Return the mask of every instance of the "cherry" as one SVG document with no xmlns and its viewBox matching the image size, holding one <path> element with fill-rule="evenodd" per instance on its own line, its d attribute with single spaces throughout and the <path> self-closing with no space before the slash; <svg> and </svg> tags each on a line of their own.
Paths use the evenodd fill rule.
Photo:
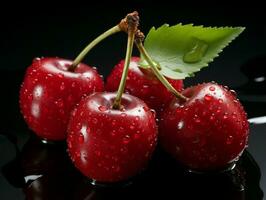
<svg viewBox="0 0 266 200">
<path fill-rule="evenodd" d="M 50 140 L 63 140 L 66 136 L 66 128 L 71 110 L 73 109 L 74 105 L 78 103 L 83 95 L 91 94 L 96 91 L 103 91 L 103 82 L 97 71 L 84 64 L 80 63 L 91 49 L 106 38 L 118 32 L 127 30 L 127 25 L 126 18 L 124 18 L 116 25 L 103 33 L 97 37 L 83 49 L 74 61 L 67 60 L 59 58 L 49 58 L 35 59 L 32 64 L 28 69 L 25 76 L 20 93 L 20 103 L 21 111 L 30 128 L 40 137 Z"/>
<path fill-rule="evenodd" d="M 95 93 L 81 100 L 79 104 L 73 112 L 69 122 L 68 135 L 67 139 L 69 154 L 76 167 L 86 176 L 95 181 L 99 183 L 109 183 L 125 181 L 131 177 L 136 175 L 145 168 L 154 150 L 157 139 L 157 131 L 155 115 L 142 100 L 129 94 L 123 94 L 125 87 L 125 83 L 131 58 L 135 34 L 136 33 L 139 19 L 137 11 L 127 15 L 126 20 L 128 36 L 125 64 L 117 93 L 103 92 L 105 93 Z"/>
<path fill-rule="evenodd" d="M 73 108 L 81 99 L 84 94 L 90 94 L 96 91 L 103 91 L 103 82 L 96 70 L 84 64 L 80 64 L 72 71 L 68 71 L 68 69 L 71 65 L 72 61 L 59 58 L 35 58 L 31 65 L 27 70 L 20 92 L 20 105 L 21 111 L 28 125 L 39 137 L 51 140 L 63 140 L 66 136 L 66 131 L 70 113 Z"/>
<path fill-rule="evenodd" d="M 139 57 L 132 57 L 131 60 L 127 79 L 126 84 L 125 91 L 144 100 L 150 108 L 152 108 L 158 111 L 163 107 L 169 103 L 174 97 L 174 96 L 156 77 L 153 72 L 150 71 L 150 69 L 145 69 L 138 66 L 138 63 L 140 59 Z M 110 75 L 107 77 L 106 88 L 107 91 L 117 91 L 122 74 L 125 60 L 121 60 L 113 69 Z M 167 79 L 169 82 L 176 90 L 181 91 L 183 87 L 183 80 L 176 80 L 168 78 Z"/>
<path fill-rule="evenodd" d="M 135 175 L 145 167 L 155 147 L 157 136 L 155 116 L 143 101 L 135 97 L 128 94 L 123 94 L 121 102 L 123 109 L 119 110 L 112 108 L 116 93 L 95 93 L 81 100 L 78 107 L 74 110 L 69 123 L 67 143 L 70 156 L 75 165 L 84 175 L 100 182 L 115 182 L 125 180 Z"/>
<path fill-rule="evenodd" d="M 161 143 L 165 150 L 172 154 L 179 162 L 191 169 L 199 171 L 223 169 L 236 161 L 242 153 L 246 146 L 248 138 L 249 127 L 245 111 L 235 96 L 235 92 L 231 91 L 224 87 L 214 83 L 206 83 L 188 88 L 181 93 L 190 99 L 186 101 L 175 99 L 162 114 L 159 126 L 160 136 Z"/>
</svg>

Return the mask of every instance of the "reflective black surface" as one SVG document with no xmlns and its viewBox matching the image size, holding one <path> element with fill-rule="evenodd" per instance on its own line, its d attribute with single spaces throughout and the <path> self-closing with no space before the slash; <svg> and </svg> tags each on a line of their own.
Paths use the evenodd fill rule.
<svg viewBox="0 0 266 200">
<path fill-rule="evenodd" d="M 19 17 L 7 19 L 3 38 L 1 36 L 2 51 L 0 55 L 1 60 L 0 69 L 0 167 L 0 200 L 41 199 L 78 199 L 150 199 L 154 198 L 169 199 L 246 199 L 254 200 L 263 199 L 266 189 L 266 118 L 252 119 L 249 146 L 240 159 L 235 169 L 229 172 L 206 174 L 193 174 L 180 167 L 174 160 L 158 148 L 147 170 L 142 174 L 134 179 L 132 184 L 126 187 L 119 186 L 106 188 L 94 186 L 73 167 L 66 152 L 65 142 L 58 143 L 44 144 L 29 131 L 21 116 L 18 105 L 18 94 L 25 70 L 34 56 L 57 56 L 72 59 L 87 42 L 119 20 L 125 13 L 136 8 L 141 12 L 143 29 L 146 33 L 152 25 L 158 26 L 166 22 L 173 24 L 177 22 L 222 26 L 246 26 L 246 30 L 231 46 L 226 48 L 219 58 L 214 61 L 209 67 L 199 72 L 198 76 L 185 81 L 186 86 L 200 82 L 214 80 L 219 83 L 227 85 L 231 88 L 235 89 L 250 118 L 266 116 L 266 81 L 265 77 L 266 67 L 266 31 L 264 11 L 258 8 L 253 8 L 238 9 L 238 13 L 232 8 L 227 11 L 223 8 L 216 9 L 198 8 L 186 8 L 170 4 L 164 8 L 152 8 L 127 5 L 123 8 L 118 7 L 114 10 L 99 6 L 92 9 L 80 8 L 75 15 L 70 15 L 72 8 L 31 10 L 13 10 Z M 99 67 L 99 71 L 105 76 L 109 73 L 111 69 L 124 55 L 126 36 L 118 35 L 100 45 L 86 58 L 85 62 Z M 158 13 L 153 20 L 150 20 L 154 13 Z"/>
<path fill-rule="evenodd" d="M 245 151 L 241 158 L 233 170 L 226 172 L 206 174 L 197 174 L 191 173 L 179 166 L 175 161 L 158 148 L 149 167 L 143 174 L 135 178 L 130 185 L 126 186 L 103 187 L 93 186 L 89 183 L 88 179 L 81 175 L 73 166 L 67 155 L 64 142 L 45 144 L 33 135 L 29 136 L 25 143 L 20 147 L 17 145 L 18 141 L 15 135 L 11 133 L 6 133 L 1 135 L 1 144 L 7 147 L 1 150 L 1 157 L 8 151 L 13 151 L 13 157 L 5 162 L 1 164 L 1 196 L 5 199 L 23 199 L 24 195 L 28 199 L 114 199 L 122 199 L 151 198 L 161 197 L 163 199 L 183 197 L 191 198 L 206 199 L 263 199 L 263 194 L 262 187 L 265 187 L 265 183 L 260 181 L 265 180 L 265 165 L 263 169 L 248 151 Z M 266 123 L 261 130 L 258 126 L 252 126 L 252 135 L 264 134 L 260 132 L 266 129 Z M 253 151 L 253 141 L 251 136 L 250 151 Z M 265 146 L 262 152 L 253 152 L 259 154 L 265 151 Z M 266 139 L 265 135 L 260 139 Z M 259 157 L 255 157 L 260 161 Z M 9 192 L 12 190 L 16 192 Z"/>
</svg>

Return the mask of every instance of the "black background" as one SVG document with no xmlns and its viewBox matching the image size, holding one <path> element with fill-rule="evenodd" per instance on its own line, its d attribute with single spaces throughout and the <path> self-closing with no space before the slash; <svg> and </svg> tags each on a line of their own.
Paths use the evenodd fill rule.
<svg viewBox="0 0 266 200">
<path fill-rule="evenodd" d="M 241 66 L 251 59 L 266 55 L 266 13 L 264 7 L 254 3 L 245 7 L 237 6 L 221 5 L 217 4 L 210 7 L 190 4 L 184 5 L 169 1 L 155 3 L 148 2 L 144 3 L 110 3 L 101 2 L 101 4 L 74 5 L 37 3 L 30 6 L 21 7 L 14 2 L 14 6 L 1 7 L 0 70 L 0 112 L 1 132 L 10 132 L 19 134 L 23 136 L 28 130 L 19 112 L 18 103 L 18 92 L 26 68 L 30 65 L 33 58 L 43 56 L 56 56 L 69 59 L 73 59 L 90 41 L 104 31 L 118 23 L 125 14 L 134 10 L 139 11 L 141 19 L 141 28 L 145 34 L 153 26 L 157 27 L 165 23 L 172 25 L 181 22 L 185 24 L 192 23 L 196 25 L 215 26 L 243 26 L 247 29 L 211 63 L 209 67 L 204 69 L 193 78 L 185 80 L 186 86 L 205 81 L 205 82 L 214 80 L 219 83 L 227 85 L 232 88 L 238 88 L 249 80 L 240 70 Z M 120 59 L 124 58 L 126 46 L 126 37 L 125 33 L 119 33 L 107 39 L 95 48 L 86 58 L 84 62 L 99 69 L 100 73 L 106 77 L 112 68 Z M 13 152 L 6 152 L 2 160 L 3 164 L 12 158 Z M 250 108 L 248 116 L 258 116 L 262 113 L 256 114 Z M 260 109 L 266 115 L 266 107 Z M 4 194 L 13 193 L 11 189 Z M 138 55 L 137 50 L 133 54 Z M 0 149 L 5 150 L 3 145 Z"/>
</svg>

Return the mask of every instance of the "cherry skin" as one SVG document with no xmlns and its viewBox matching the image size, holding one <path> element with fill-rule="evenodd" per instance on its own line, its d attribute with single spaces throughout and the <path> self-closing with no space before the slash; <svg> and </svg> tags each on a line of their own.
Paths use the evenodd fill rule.
<svg viewBox="0 0 266 200">
<path fill-rule="evenodd" d="M 108 183 L 125 181 L 131 177 L 136 175 L 145 168 L 155 148 L 157 141 L 157 128 L 155 118 L 155 113 L 150 110 L 144 102 L 136 97 L 127 94 L 123 94 L 121 104 L 124 108 L 120 110 L 112 108 L 116 93 L 103 92 L 105 93 L 95 93 L 81 100 L 78 107 L 73 112 L 69 124 L 67 141 L 69 154 L 76 167 L 86 176 L 101 183 Z"/>
<path fill-rule="evenodd" d="M 179 162 L 191 169 L 199 171 L 214 170 L 224 169 L 238 159 L 245 148 L 248 140 L 249 127 L 245 111 L 240 103 L 237 99 L 234 92 L 228 90 L 224 87 L 213 83 L 206 83 L 188 88 L 181 93 L 190 99 L 183 103 L 176 98 L 162 114 L 159 127 L 159 136 L 164 149 L 174 156 Z"/>
<path fill-rule="evenodd" d="M 145 101 L 149 107 L 158 111 L 170 102 L 174 97 L 174 95 L 166 89 L 164 85 L 159 81 L 150 69 L 144 69 L 138 66 L 139 57 L 132 57 L 130 64 L 127 78 L 125 91 L 128 93 L 140 98 Z M 107 77 L 106 88 L 107 91 L 117 91 L 119 85 L 123 70 L 124 66 L 124 60 L 121 60 L 113 69 L 110 75 Z M 177 80 L 166 78 L 170 83 L 177 91 L 181 91 L 183 88 L 183 80 Z"/>
<path fill-rule="evenodd" d="M 90 94 L 96 91 L 103 91 L 103 80 L 98 74 L 96 70 L 84 64 L 79 64 L 73 73 L 67 70 L 70 65 L 71 65 L 72 61 L 59 58 L 36 58 L 26 72 L 20 91 L 20 108 L 25 120 L 29 126 L 39 137 L 50 140 L 62 140 L 66 138 L 67 126 L 71 110 L 81 99 L 82 95 L 86 94 Z"/>
</svg>

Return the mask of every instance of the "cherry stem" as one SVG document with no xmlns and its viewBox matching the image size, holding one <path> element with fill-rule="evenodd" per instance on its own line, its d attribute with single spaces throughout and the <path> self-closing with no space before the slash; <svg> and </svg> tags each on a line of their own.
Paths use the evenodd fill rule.
<svg viewBox="0 0 266 200">
<path fill-rule="evenodd" d="M 98 38 L 96 38 L 82 50 L 82 51 L 75 59 L 72 64 L 68 69 L 68 71 L 74 71 L 78 65 L 84 58 L 90 50 L 103 40 L 108 37 L 118 32 L 122 31 L 119 25 L 116 25 L 97 37 Z"/>
<path fill-rule="evenodd" d="M 143 56 L 144 58 L 150 66 L 152 70 L 156 76 L 164 86 L 178 98 L 182 99 L 182 100 L 186 101 L 189 99 L 183 95 L 176 90 L 168 81 L 160 72 L 160 66 L 159 69 L 157 65 L 155 65 L 155 64 L 150 56 L 144 47 L 141 40 L 140 39 L 136 39 L 136 45 L 139 51 Z"/>
<path fill-rule="evenodd" d="M 121 109 L 121 101 L 122 95 L 124 91 L 126 83 L 126 80 L 130 63 L 134 44 L 135 34 L 136 33 L 139 22 L 138 12 L 134 12 L 129 14 L 128 14 L 126 19 L 127 27 L 128 38 L 127 43 L 127 48 L 126 53 L 124 66 L 122 75 L 117 93 L 116 97 L 113 104 L 113 109 Z"/>
</svg>

